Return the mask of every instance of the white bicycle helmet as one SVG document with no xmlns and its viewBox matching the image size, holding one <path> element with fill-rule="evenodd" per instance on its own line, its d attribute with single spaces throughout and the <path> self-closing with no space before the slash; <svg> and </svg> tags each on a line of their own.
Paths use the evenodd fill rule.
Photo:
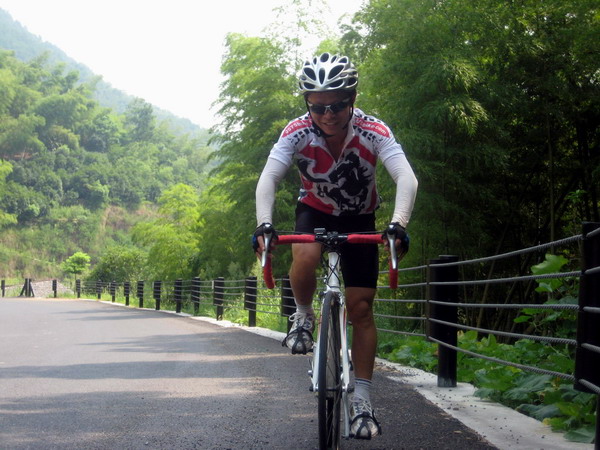
<svg viewBox="0 0 600 450">
<path fill-rule="evenodd" d="M 352 91 L 356 89 L 358 82 L 358 73 L 354 66 L 346 56 L 332 55 L 328 53 L 323 54 L 306 61 L 303 66 L 299 78 L 299 85 L 301 93 L 320 92 L 336 90 L 343 90 Z"/>
</svg>

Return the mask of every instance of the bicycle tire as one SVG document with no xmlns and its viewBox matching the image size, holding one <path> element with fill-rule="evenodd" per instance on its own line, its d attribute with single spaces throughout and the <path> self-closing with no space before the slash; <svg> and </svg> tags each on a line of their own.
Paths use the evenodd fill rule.
<svg viewBox="0 0 600 450">
<path fill-rule="evenodd" d="M 340 444 L 340 436 L 341 426 L 340 416 L 342 397 L 341 370 L 341 337 L 339 319 L 339 309 L 338 292 L 327 292 L 323 300 L 322 313 L 318 341 L 318 406 L 319 440 L 320 449 L 338 449 Z"/>
</svg>

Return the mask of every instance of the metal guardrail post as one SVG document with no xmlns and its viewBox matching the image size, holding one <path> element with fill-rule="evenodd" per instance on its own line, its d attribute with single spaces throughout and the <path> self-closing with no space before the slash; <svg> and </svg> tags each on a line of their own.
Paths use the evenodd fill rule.
<svg viewBox="0 0 600 450">
<path fill-rule="evenodd" d="M 222 320 L 224 311 L 223 307 L 224 291 L 224 277 L 217 277 L 213 282 L 213 305 L 216 306 L 216 320 Z"/>
<path fill-rule="evenodd" d="M 161 289 L 162 285 L 161 281 L 154 281 L 153 284 L 153 297 L 155 301 L 155 310 L 160 310 L 161 302 Z"/>
<path fill-rule="evenodd" d="M 442 266 L 438 267 L 434 265 L 458 261 L 458 256 L 440 255 L 439 259 L 431 259 L 428 274 L 428 300 L 434 300 L 440 302 L 457 303 L 458 291 L 457 286 L 429 284 L 434 283 L 458 281 L 458 266 Z M 438 377 L 437 381 L 438 387 L 457 387 L 457 351 L 438 344 Z M 428 321 L 428 335 L 451 346 L 457 346 L 457 329 L 451 326 L 434 322 Z M 457 323 L 457 306 L 440 305 L 428 303 L 429 318 L 451 323 Z"/>
<path fill-rule="evenodd" d="M 577 322 L 577 342 L 575 358 L 575 381 L 574 388 L 579 391 L 590 393 L 596 392 L 580 383 L 584 380 L 600 388 L 600 354 L 597 350 L 600 346 L 600 328 L 598 324 L 600 320 L 600 313 L 596 311 L 590 311 L 589 308 L 600 309 L 600 272 L 586 273 L 588 270 L 600 268 L 600 233 L 588 238 L 591 232 L 600 229 L 600 223 L 589 223 L 583 223 L 582 268 L 582 275 L 580 280 L 579 307 Z M 595 450 L 600 449 L 600 444 L 597 440 L 600 436 L 600 394 L 597 398 L 596 431 L 595 429 Z"/>
<path fill-rule="evenodd" d="M 183 294 L 182 296 L 183 288 L 183 280 L 181 279 L 176 279 L 174 285 L 174 296 L 176 304 L 176 313 L 181 313 L 182 307 L 182 300 Z"/>
<path fill-rule="evenodd" d="M 197 315 L 199 314 L 201 290 L 201 279 L 198 277 L 194 277 L 192 280 L 191 298 L 194 306 L 194 314 Z"/>
<path fill-rule="evenodd" d="M 143 308 L 144 304 L 144 281 L 137 281 L 136 290 L 136 295 L 138 298 L 138 302 L 139 302 L 138 306 L 139 308 Z"/>
<path fill-rule="evenodd" d="M 20 296 L 31 297 L 35 296 L 33 294 L 33 290 L 30 278 L 25 278 L 23 287 L 19 295 Z"/>
<path fill-rule="evenodd" d="M 126 281 L 123 285 L 123 288 L 125 300 L 125 305 L 128 306 L 129 306 L 130 302 L 130 296 L 131 286 L 130 282 Z"/>
<path fill-rule="evenodd" d="M 5 280 L 1 280 L 0 285 L 1 287 L 2 297 L 5 297 L 5 290 L 6 286 L 5 284 Z"/>
<path fill-rule="evenodd" d="M 54 279 L 52 281 L 52 289 L 54 297 L 55 298 L 57 298 L 57 281 L 58 280 Z"/>
<path fill-rule="evenodd" d="M 115 281 L 111 281 L 109 285 L 109 290 L 111 297 L 111 301 L 114 303 L 116 300 L 116 283 Z"/>
<path fill-rule="evenodd" d="M 296 306 L 288 275 L 282 279 L 281 296 L 281 310 L 280 314 L 284 317 L 288 317 L 296 312 Z M 288 320 L 287 322 L 287 331 L 289 332 L 293 323 Z"/>
<path fill-rule="evenodd" d="M 256 326 L 257 292 L 257 277 L 253 276 L 245 279 L 244 296 L 244 307 L 248 312 L 248 324 L 251 328 Z"/>
</svg>

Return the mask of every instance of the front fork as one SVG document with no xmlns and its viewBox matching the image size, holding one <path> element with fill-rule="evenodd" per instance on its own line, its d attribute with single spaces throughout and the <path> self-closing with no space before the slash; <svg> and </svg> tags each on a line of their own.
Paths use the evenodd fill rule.
<svg viewBox="0 0 600 450">
<path fill-rule="evenodd" d="M 349 404 L 350 404 L 348 396 L 351 391 L 350 382 L 350 362 L 347 337 L 347 327 L 346 308 L 342 305 L 339 316 L 341 335 L 341 346 L 342 356 L 341 354 L 342 369 L 341 373 L 342 379 L 342 405 L 344 414 L 343 417 L 343 427 L 342 434 L 344 438 L 348 438 L 350 435 L 350 417 Z"/>
</svg>

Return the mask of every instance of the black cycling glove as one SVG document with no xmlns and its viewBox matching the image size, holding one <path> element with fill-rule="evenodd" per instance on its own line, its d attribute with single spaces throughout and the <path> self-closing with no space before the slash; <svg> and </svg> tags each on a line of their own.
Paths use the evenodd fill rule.
<svg viewBox="0 0 600 450">
<path fill-rule="evenodd" d="M 253 234 L 252 239 L 252 246 L 255 252 L 257 252 L 259 247 L 257 236 L 264 236 L 265 233 L 271 233 L 272 239 L 278 237 L 275 228 L 269 223 L 263 223 L 257 227 Z"/>
<path fill-rule="evenodd" d="M 403 227 L 397 222 L 391 222 L 383 235 L 383 238 L 386 239 L 389 232 L 394 235 L 396 239 L 400 240 L 400 246 L 399 250 L 401 255 L 408 253 L 409 249 L 410 240 L 409 236 L 404 227 Z"/>
</svg>

